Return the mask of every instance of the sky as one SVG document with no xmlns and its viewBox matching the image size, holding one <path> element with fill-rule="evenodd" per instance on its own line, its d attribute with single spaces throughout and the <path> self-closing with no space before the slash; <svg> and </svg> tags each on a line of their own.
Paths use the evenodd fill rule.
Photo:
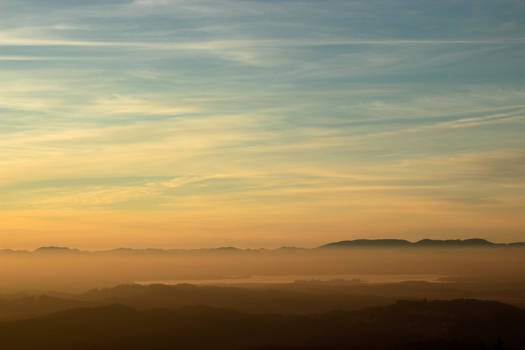
<svg viewBox="0 0 525 350">
<path fill-rule="evenodd" d="M 125 247 L 187 248 L 225 246 L 251 247 L 314 246 L 336 240 L 364 238 L 440 239 L 482 237 L 496 242 L 525 241 L 525 2 L 498 0 L 433 1 L 391 0 L 321 1 L 179 0 L 0 0 L 0 248 L 34 248 L 44 245 L 60 245 L 91 249 Z"/>
</svg>

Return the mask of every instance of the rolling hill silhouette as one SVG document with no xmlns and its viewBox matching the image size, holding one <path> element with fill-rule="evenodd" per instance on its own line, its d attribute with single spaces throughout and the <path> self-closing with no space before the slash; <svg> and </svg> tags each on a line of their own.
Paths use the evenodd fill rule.
<svg viewBox="0 0 525 350">
<path fill-rule="evenodd" d="M 157 284 L 149 285 L 128 284 L 109 288 L 91 290 L 85 293 L 63 296 L 27 296 L 5 300 L 0 299 L 0 320 L 24 319 L 84 306 L 102 306 L 112 304 L 121 304 L 139 309 L 162 308 L 179 308 L 185 306 L 199 304 L 215 307 L 237 309 L 244 312 L 259 313 L 269 313 L 302 314 L 324 312 L 335 310 L 353 310 L 365 307 L 391 304 L 396 299 L 392 297 L 371 294 L 366 290 L 342 290 L 335 285 L 335 289 L 328 286 L 311 286 L 307 284 L 285 286 L 281 288 L 269 286 L 264 288 L 248 288 L 217 286 L 197 286 L 188 284 L 168 285 Z"/>
</svg>

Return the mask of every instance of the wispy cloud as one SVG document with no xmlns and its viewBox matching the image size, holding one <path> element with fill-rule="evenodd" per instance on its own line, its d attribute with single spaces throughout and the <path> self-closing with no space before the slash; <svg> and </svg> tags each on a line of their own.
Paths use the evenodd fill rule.
<svg viewBox="0 0 525 350">
<path fill-rule="evenodd" d="M 177 106 L 155 102 L 127 96 L 116 95 L 109 98 L 102 98 L 95 100 L 93 104 L 84 110 L 88 113 L 101 113 L 109 115 L 121 114 L 148 115 L 177 115 L 181 114 L 194 113 L 198 111 L 197 107 L 189 106 Z"/>
</svg>

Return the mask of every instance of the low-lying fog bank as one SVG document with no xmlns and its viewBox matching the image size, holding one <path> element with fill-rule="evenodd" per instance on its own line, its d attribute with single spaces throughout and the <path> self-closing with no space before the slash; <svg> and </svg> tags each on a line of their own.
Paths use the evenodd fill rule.
<svg viewBox="0 0 525 350">
<path fill-rule="evenodd" d="M 482 281 L 496 286 L 505 287 L 523 281 L 525 274 L 525 249 L 505 247 L 433 248 L 373 248 L 329 249 L 306 249 L 246 250 L 225 249 L 169 252 L 150 250 L 146 251 L 122 250 L 100 253 L 90 253 L 65 250 L 46 250 L 34 253 L 0 253 L 0 294 L 24 291 L 51 291 L 77 292 L 89 289 L 146 281 L 164 281 L 169 283 L 211 281 L 249 282 L 259 278 L 263 282 L 290 282 L 291 275 L 294 279 L 361 279 L 372 283 L 379 275 L 390 276 L 392 282 L 402 280 L 450 281 L 456 279 L 464 281 Z"/>
</svg>

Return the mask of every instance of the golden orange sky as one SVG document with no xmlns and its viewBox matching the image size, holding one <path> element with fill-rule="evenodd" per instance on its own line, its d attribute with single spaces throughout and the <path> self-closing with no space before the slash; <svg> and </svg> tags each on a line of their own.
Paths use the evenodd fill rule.
<svg viewBox="0 0 525 350">
<path fill-rule="evenodd" d="M 410 12 L 400 2 L 382 3 L 335 1 L 328 3 L 232 2 L 226 11 L 224 4 L 194 1 L 47 1 L 1 1 L 0 39 L 0 248 L 34 248 L 44 245 L 64 245 L 82 248 L 143 247 L 207 247 L 229 245 L 243 247 L 314 246 L 331 241 L 356 238 L 438 239 L 479 237 L 498 242 L 525 241 L 525 89 L 523 4 L 440 2 L 438 12 L 434 5 L 409 3 Z M 475 6 L 478 12 L 465 11 L 463 6 Z"/>
</svg>

